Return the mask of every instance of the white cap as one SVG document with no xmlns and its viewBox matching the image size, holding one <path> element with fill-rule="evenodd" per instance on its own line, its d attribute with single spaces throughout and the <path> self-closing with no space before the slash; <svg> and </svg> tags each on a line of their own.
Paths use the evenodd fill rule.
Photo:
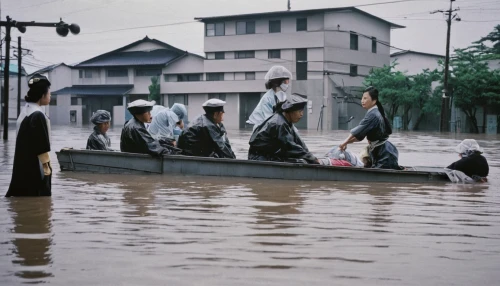
<svg viewBox="0 0 500 286">
<path fill-rule="evenodd" d="M 471 152 L 475 151 L 482 152 L 481 149 L 475 139 L 465 139 L 455 148 L 456 152 L 460 154 L 464 154 L 467 152 Z"/>
<path fill-rule="evenodd" d="M 214 99 L 210 99 L 204 103 L 203 103 L 202 107 L 223 107 L 226 103 L 225 101 L 218 99 L 212 98 Z"/>
<path fill-rule="evenodd" d="M 265 80 L 268 81 L 273 79 L 282 78 L 287 78 L 291 80 L 292 78 L 292 74 L 289 70 L 282 66 L 273 66 L 267 73 L 265 76 Z"/>
<path fill-rule="evenodd" d="M 137 107 L 152 107 L 154 106 L 156 102 L 154 100 L 152 101 L 148 101 L 140 99 L 138 100 L 136 100 L 128 104 L 128 108 Z"/>
</svg>

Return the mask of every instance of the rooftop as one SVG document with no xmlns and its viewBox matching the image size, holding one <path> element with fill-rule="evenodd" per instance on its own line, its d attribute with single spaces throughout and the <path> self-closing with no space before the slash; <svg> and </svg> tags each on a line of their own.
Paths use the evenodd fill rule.
<svg viewBox="0 0 500 286">
<path fill-rule="evenodd" d="M 409 50 L 404 50 L 406 51 L 401 51 L 393 53 L 389 56 L 393 57 L 408 54 L 414 54 L 430 56 L 434 57 L 445 58 L 445 57 L 446 56 L 437 54 L 421 52 Z"/>
<path fill-rule="evenodd" d="M 218 20 L 221 21 L 240 19 L 245 18 L 268 17 L 272 17 L 291 16 L 299 14 L 310 14 L 327 12 L 348 11 L 354 11 L 389 24 L 393 28 L 404 28 L 406 27 L 388 21 L 378 17 L 372 14 L 368 13 L 353 6 L 348 7 L 328 8 L 316 9 L 300 10 L 282 11 L 268 12 L 247 14 L 233 15 L 218 16 L 210 17 L 198 17 L 194 19 L 203 22 L 210 22 Z"/>
</svg>

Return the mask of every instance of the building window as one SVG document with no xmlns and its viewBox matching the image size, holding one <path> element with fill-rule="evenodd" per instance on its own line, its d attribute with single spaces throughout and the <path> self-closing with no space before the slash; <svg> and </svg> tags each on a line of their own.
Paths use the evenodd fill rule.
<svg viewBox="0 0 500 286">
<path fill-rule="evenodd" d="M 221 22 L 223 23 L 214 23 L 206 24 L 206 35 L 207 37 L 216 36 L 224 36 L 225 34 L 225 23 Z"/>
<path fill-rule="evenodd" d="M 72 107 L 74 105 L 80 105 L 79 102 L 79 98 L 77 97 L 71 97 L 71 103 Z"/>
<path fill-rule="evenodd" d="M 307 31 L 307 18 L 298 18 L 296 22 L 296 30 L 299 31 Z"/>
<path fill-rule="evenodd" d="M 177 77 L 177 81 L 180 82 L 186 82 L 201 81 L 202 79 L 202 74 L 178 74 Z"/>
<path fill-rule="evenodd" d="M 207 73 L 207 81 L 224 81 L 224 73 Z"/>
<path fill-rule="evenodd" d="M 236 25 L 236 34 L 240 35 L 247 34 L 255 34 L 255 22 L 253 21 L 247 21 L 245 22 L 237 22 Z"/>
<path fill-rule="evenodd" d="M 372 53 L 377 53 L 377 39 L 374 37 L 372 37 Z"/>
<path fill-rule="evenodd" d="M 351 32 L 350 37 L 350 49 L 353 50 L 358 50 L 358 35 L 353 32 Z"/>
<path fill-rule="evenodd" d="M 255 80 L 255 72 L 245 72 L 245 80 Z"/>
<path fill-rule="evenodd" d="M 83 78 L 84 76 L 84 71 L 83 70 L 79 70 L 79 78 Z"/>
<path fill-rule="evenodd" d="M 107 70 L 107 76 L 110 77 L 128 77 L 128 70 L 126 69 L 109 69 L 111 70 Z"/>
<path fill-rule="evenodd" d="M 50 106 L 57 106 L 57 95 L 51 95 L 51 99 L 49 103 Z"/>
<path fill-rule="evenodd" d="M 79 78 L 92 78 L 92 71 L 90 70 L 79 70 Z"/>
<path fill-rule="evenodd" d="M 216 52 L 213 54 L 215 54 L 214 56 L 216 60 L 220 60 L 225 59 L 225 52 Z"/>
<path fill-rule="evenodd" d="M 135 70 L 136 72 L 136 76 L 158 76 L 162 74 L 162 69 L 160 68 L 140 68 Z"/>
<path fill-rule="evenodd" d="M 255 58 L 255 51 L 238 51 L 236 52 L 235 53 L 235 58 L 237 59 L 254 58 Z"/>
<path fill-rule="evenodd" d="M 268 50 L 268 58 L 271 59 L 279 59 L 281 58 L 281 54 L 280 52 L 282 51 L 278 50 Z"/>
<path fill-rule="evenodd" d="M 358 66 L 356 65 L 350 65 L 350 76 L 357 76 L 358 74 Z"/>
<path fill-rule="evenodd" d="M 176 103 L 184 104 L 186 107 L 188 104 L 188 95 L 186 94 L 169 94 L 168 97 L 168 103 L 169 107 L 171 107 Z"/>
<path fill-rule="evenodd" d="M 281 20 L 271 20 L 273 21 L 269 21 L 269 33 L 280 33 L 281 31 Z"/>
<path fill-rule="evenodd" d="M 308 68 L 307 61 L 307 49 L 297 49 L 296 52 L 296 70 L 297 80 L 307 80 L 307 66 Z"/>
<path fill-rule="evenodd" d="M 224 93 L 210 93 L 209 95 L 208 93 L 208 98 L 211 99 L 216 98 L 214 99 L 219 99 L 225 101 L 226 99 L 226 94 Z"/>
</svg>

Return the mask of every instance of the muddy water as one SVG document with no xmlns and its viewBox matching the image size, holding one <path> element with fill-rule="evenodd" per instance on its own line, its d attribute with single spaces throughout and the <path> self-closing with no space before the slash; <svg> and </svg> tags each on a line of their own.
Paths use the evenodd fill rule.
<svg viewBox="0 0 500 286">
<path fill-rule="evenodd" d="M 187 176 L 131 176 L 67 173 L 58 173 L 58 164 L 54 162 L 53 194 L 52 198 L 0 198 L 0 285 L 11 285 L 44 283 L 50 285 L 498 285 L 500 278 L 500 136 L 474 136 L 484 149 L 491 166 L 490 183 L 486 185 L 464 186 L 447 184 L 419 185 L 373 184 L 299 181 L 293 182 L 253 179 L 218 178 Z M 458 158 L 452 151 L 457 142 L 469 136 L 414 133 L 400 133 L 392 136 L 392 142 L 400 149 L 400 164 L 445 166 Z M 54 151 L 63 147 L 84 147 L 90 129 L 53 127 L 52 138 Z M 301 132 L 311 150 L 319 155 L 346 137 L 346 132 L 311 132 Z M 8 143 L 0 142 L 0 194 L 6 193 L 10 180 L 14 148 L 13 132 Z M 245 158 L 249 131 L 230 131 L 230 138 L 238 158 Z M 110 132 L 115 148 L 119 146 L 119 129 Z M 362 145 L 355 144 L 349 147 L 358 152 Z"/>
</svg>

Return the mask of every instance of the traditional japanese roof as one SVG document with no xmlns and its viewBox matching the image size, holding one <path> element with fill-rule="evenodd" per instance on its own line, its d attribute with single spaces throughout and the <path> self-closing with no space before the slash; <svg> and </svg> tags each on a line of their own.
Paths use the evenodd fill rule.
<svg viewBox="0 0 500 286">
<path fill-rule="evenodd" d="M 98 56 L 82 62 L 74 66 L 75 68 L 96 67 L 143 66 L 163 66 L 168 64 L 187 55 L 193 55 L 199 57 L 198 55 L 192 54 L 174 47 L 166 43 L 153 39 L 151 39 L 146 36 L 144 39 L 137 41 L 125 46 L 107 53 Z M 129 49 L 143 43 L 151 43 L 155 44 L 159 47 L 151 50 L 139 51 L 126 51 Z"/>
</svg>

